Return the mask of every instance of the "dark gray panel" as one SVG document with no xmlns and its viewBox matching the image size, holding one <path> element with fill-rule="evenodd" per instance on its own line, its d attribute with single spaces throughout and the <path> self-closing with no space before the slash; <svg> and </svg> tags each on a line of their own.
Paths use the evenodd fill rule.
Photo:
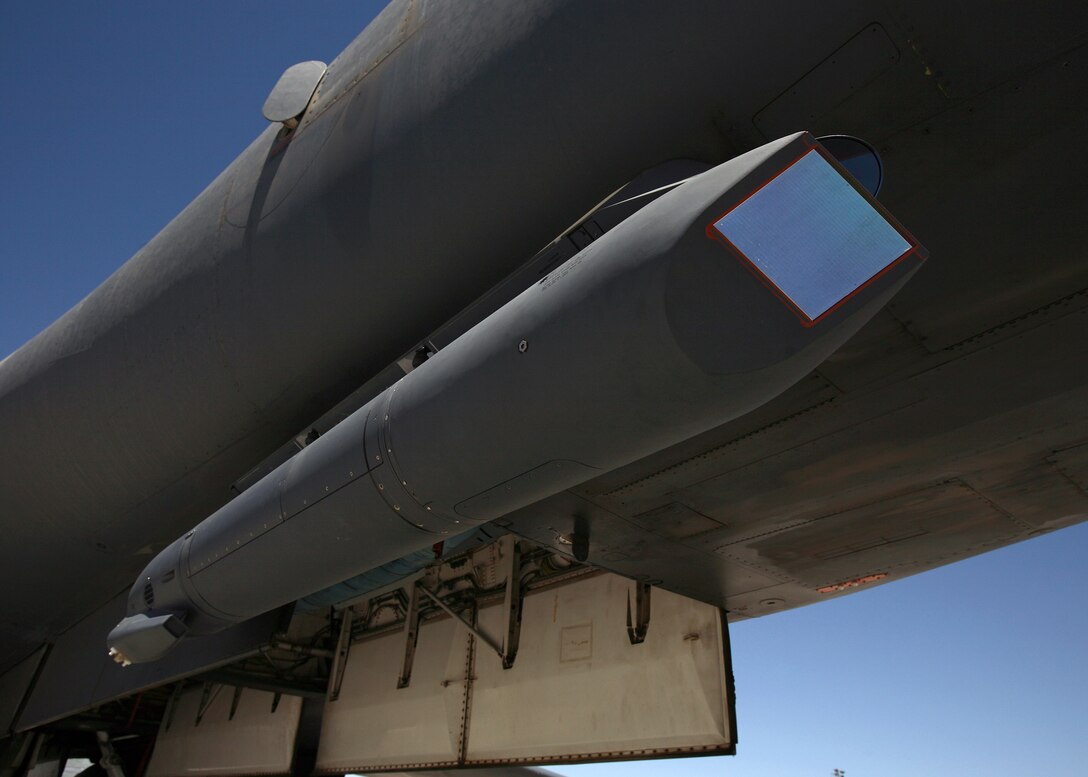
<svg viewBox="0 0 1088 777">
<path fill-rule="evenodd" d="M 47 650 L 46 646 L 42 646 L 30 656 L 14 666 L 0 677 L 0 739 L 2 739 L 15 723 L 15 718 L 24 699 L 31 686 L 40 664 Z"/>
<path fill-rule="evenodd" d="M 188 643 L 182 648 L 156 663 L 121 667 L 107 656 L 106 635 L 125 614 L 126 593 L 121 594 L 61 635 L 51 650 L 36 684 L 16 724 L 17 730 L 25 730 L 88 708 L 109 700 L 189 675 L 210 667 L 229 662 L 251 653 L 269 639 L 279 620 L 279 611 L 270 612 L 210 637 Z"/>
<path fill-rule="evenodd" d="M 888 574 L 909 559 L 911 564 L 934 565 L 949 555 L 958 554 L 989 541 L 1014 536 L 1027 528 L 999 510 L 962 482 L 952 481 L 812 520 L 724 550 L 731 550 L 743 560 L 749 556 L 753 564 L 772 566 L 810 587 L 818 589 L 869 574 Z"/>
<path fill-rule="evenodd" d="M 803 118 L 805 126 L 810 126 L 830 108 L 837 105 L 889 69 L 899 60 L 900 52 L 881 26 L 873 23 L 847 41 L 753 117 L 754 123 L 768 139 L 788 133 L 796 126 L 799 117 Z"/>
</svg>

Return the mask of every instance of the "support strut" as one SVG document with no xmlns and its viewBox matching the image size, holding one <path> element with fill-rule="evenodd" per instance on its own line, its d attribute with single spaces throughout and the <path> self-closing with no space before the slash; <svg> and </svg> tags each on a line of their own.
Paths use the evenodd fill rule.
<svg viewBox="0 0 1088 777">
<path fill-rule="evenodd" d="M 651 609 L 651 585 L 643 582 L 635 582 L 635 619 L 632 623 L 632 609 L 630 595 L 627 600 L 627 629 L 631 645 L 641 644 L 645 639 L 649 628 Z"/>
</svg>

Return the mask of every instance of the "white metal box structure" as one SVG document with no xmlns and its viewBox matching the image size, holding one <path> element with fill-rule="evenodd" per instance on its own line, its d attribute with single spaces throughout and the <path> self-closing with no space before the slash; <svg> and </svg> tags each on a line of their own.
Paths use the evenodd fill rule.
<svg viewBox="0 0 1088 777">
<path fill-rule="evenodd" d="M 222 684 L 211 675 L 177 688 L 160 727 L 147 777 L 287 775 L 305 750 L 315 761 L 314 772 L 334 774 L 535 764 L 733 753 L 736 739 L 728 633 L 724 613 L 716 607 L 571 561 L 509 535 L 432 564 L 401 580 L 337 605 L 324 639 L 336 639 L 336 648 L 306 648 L 317 657 L 305 708 L 301 696 Z M 325 699 L 314 697 L 314 684 L 327 689 Z"/>
<path fill-rule="evenodd" d="M 632 644 L 627 630 L 628 604 L 635 584 L 617 575 L 598 574 L 527 594 L 523 603 L 519 651 L 512 667 L 503 670 L 502 659 L 451 617 L 443 617 L 421 624 L 409 686 L 399 689 L 396 681 L 404 655 L 405 638 L 400 630 L 357 643 L 350 650 L 338 699 L 327 703 L 316 768 L 328 773 L 522 763 L 540 763 L 732 752 L 735 744 L 730 671 L 723 616 L 717 608 L 664 591 L 654 591 L 653 620 L 643 643 Z M 488 635 L 501 632 L 502 603 L 480 609 L 477 628 Z"/>
</svg>

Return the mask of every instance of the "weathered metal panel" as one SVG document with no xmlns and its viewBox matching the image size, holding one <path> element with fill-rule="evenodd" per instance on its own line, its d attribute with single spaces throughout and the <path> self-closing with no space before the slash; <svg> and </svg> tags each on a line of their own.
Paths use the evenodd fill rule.
<svg viewBox="0 0 1088 777">
<path fill-rule="evenodd" d="M 217 685 L 205 696 L 203 686 L 196 685 L 181 694 L 161 725 L 146 777 L 186 777 L 190 775 L 274 775 L 290 773 L 302 702 L 300 697 L 284 696 L 277 700 L 272 692 L 242 689 L 237 696 L 234 686 Z"/>
<path fill-rule="evenodd" d="M 802 116 L 810 127 L 825 113 L 877 78 L 896 64 L 900 56 L 899 50 L 881 25 L 875 23 L 867 26 L 834 51 L 755 115 L 753 121 L 758 129 L 769 139 L 791 131 Z"/>
<path fill-rule="evenodd" d="M 655 588 L 649 633 L 642 644 L 632 645 L 627 630 L 627 602 L 634 589 L 631 580 L 603 573 L 527 594 L 523 606 L 519 652 L 512 668 L 503 670 L 501 658 L 449 617 L 423 623 L 407 688 L 397 689 L 397 676 L 404 658 L 405 636 L 400 630 L 352 645 L 338 700 L 327 703 L 316 768 L 326 773 L 602 760 L 733 752 L 735 744 L 729 662 L 720 609 Z M 503 605 L 493 604 L 479 611 L 478 625 L 487 636 L 502 633 Z"/>
<path fill-rule="evenodd" d="M 423 624 L 417 642 L 411 681 L 405 689 L 396 688 L 404 656 L 405 638 L 401 630 L 351 646 L 338 700 L 326 705 L 316 769 L 334 772 L 374 769 L 440 767 L 457 765 L 461 724 L 463 720 L 470 639 L 467 631 L 448 618 Z"/>
<path fill-rule="evenodd" d="M 504 671 L 499 657 L 485 649 L 477 650 L 472 689 L 472 704 L 466 762 L 476 764 L 574 761 L 731 751 L 730 710 L 720 611 L 715 607 L 659 589 L 653 591 L 650 626 L 644 643 L 632 645 L 627 634 L 627 606 L 635 607 L 632 581 L 610 574 L 581 580 L 525 598 L 518 655 L 513 668 Z M 479 623 L 486 633 L 499 633 L 502 613 L 498 606 L 482 610 Z"/>
</svg>

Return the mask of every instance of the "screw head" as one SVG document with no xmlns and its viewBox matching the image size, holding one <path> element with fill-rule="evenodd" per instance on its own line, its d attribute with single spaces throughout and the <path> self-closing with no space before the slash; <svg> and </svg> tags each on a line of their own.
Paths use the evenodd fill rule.
<svg viewBox="0 0 1088 777">
<path fill-rule="evenodd" d="M 528 344 L 527 340 L 523 339 L 518 343 L 518 351 L 521 353 L 525 353 L 528 348 Z"/>
</svg>

